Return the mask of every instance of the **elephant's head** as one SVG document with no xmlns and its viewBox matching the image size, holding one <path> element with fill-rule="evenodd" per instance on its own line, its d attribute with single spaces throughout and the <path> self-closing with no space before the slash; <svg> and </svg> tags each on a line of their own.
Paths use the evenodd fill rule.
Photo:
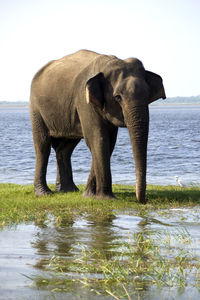
<svg viewBox="0 0 200 300">
<path fill-rule="evenodd" d="M 166 98 L 161 76 L 145 70 L 142 63 L 137 59 L 132 58 L 125 60 L 120 60 L 114 57 L 105 63 L 103 67 L 99 68 L 98 73 L 87 81 L 86 88 L 86 102 L 94 104 L 102 115 L 109 121 L 116 126 L 121 127 L 127 127 L 128 129 L 132 146 L 135 163 L 136 181 L 136 198 L 142 203 L 146 203 L 145 191 L 146 193 L 146 170 L 147 148 L 149 121 L 149 115 L 148 104 L 160 98 Z"/>
</svg>

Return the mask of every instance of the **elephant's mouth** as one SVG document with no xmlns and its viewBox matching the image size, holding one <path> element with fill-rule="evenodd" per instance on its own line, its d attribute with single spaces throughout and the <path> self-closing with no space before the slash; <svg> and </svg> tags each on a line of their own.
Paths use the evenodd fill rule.
<svg viewBox="0 0 200 300">
<path fill-rule="evenodd" d="M 118 118 L 114 116 L 113 116 L 109 113 L 107 112 L 105 115 L 107 120 L 111 122 L 113 124 L 118 127 L 126 127 L 126 125 L 124 121 L 123 113 L 122 112 L 119 118 Z"/>
</svg>

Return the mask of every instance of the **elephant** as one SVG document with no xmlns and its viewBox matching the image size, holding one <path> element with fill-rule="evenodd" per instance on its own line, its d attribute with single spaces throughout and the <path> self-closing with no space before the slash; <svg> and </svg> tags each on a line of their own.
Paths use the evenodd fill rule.
<svg viewBox="0 0 200 300">
<path fill-rule="evenodd" d="M 71 161 L 72 152 L 83 137 L 92 155 L 91 169 L 83 196 L 87 197 L 106 198 L 113 198 L 110 160 L 116 141 L 118 127 L 127 127 L 132 147 L 135 164 L 136 184 L 136 198 L 141 203 L 146 203 L 146 183 L 147 149 L 149 125 L 149 104 L 157 99 L 166 98 L 162 78 L 158 75 L 145 69 L 141 61 L 136 58 L 120 59 L 112 55 L 105 55 L 87 50 L 82 50 L 66 56 L 60 59 L 51 61 L 39 70 L 34 77 L 31 84 L 30 105 L 30 112 L 33 138 L 36 157 L 34 185 L 34 190 L 36 197 L 52 193 L 47 184 L 46 179 L 47 166 L 51 147 L 55 150 L 57 167 L 56 191 L 69 192 L 78 190 L 73 180 Z"/>
</svg>

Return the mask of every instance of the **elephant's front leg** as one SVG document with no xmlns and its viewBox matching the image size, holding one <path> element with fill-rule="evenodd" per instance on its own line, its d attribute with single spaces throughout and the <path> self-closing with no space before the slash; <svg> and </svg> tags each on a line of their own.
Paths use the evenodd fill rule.
<svg viewBox="0 0 200 300">
<path fill-rule="evenodd" d="M 89 193 L 87 193 L 87 187 L 86 189 L 86 193 L 85 191 L 84 196 L 92 196 L 94 191 L 96 192 L 95 196 L 98 198 L 112 198 L 114 197 L 112 191 L 112 182 L 110 164 L 110 159 L 111 147 L 110 140 L 108 136 L 102 136 L 100 137 L 95 139 L 95 142 L 90 145 L 90 149 L 92 154 L 92 165 L 91 172 L 89 180 L 90 180 L 90 188 L 91 188 Z M 96 191 L 95 188 L 95 184 L 96 186 Z"/>
<path fill-rule="evenodd" d="M 92 160 L 92 163 L 90 172 L 86 187 L 86 188 L 83 194 L 84 197 L 94 197 L 96 194 L 96 178 L 94 166 L 94 160 Z M 110 131 L 109 136 L 109 140 L 110 158 L 114 149 L 115 143 L 116 145 L 116 141 L 118 130 L 118 129 L 119 128 L 115 127 Z"/>
<path fill-rule="evenodd" d="M 96 159 L 95 160 L 95 164 L 96 184 L 96 197 L 99 198 L 114 198 L 114 196 L 112 192 L 112 180 L 110 166 L 110 156 L 108 159 L 104 159 L 103 155 L 98 154 L 98 158 Z"/>
<path fill-rule="evenodd" d="M 95 173 L 93 160 L 92 159 L 92 163 L 90 172 L 87 183 L 86 188 L 83 194 L 83 197 L 94 197 L 96 194 L 96 178 Z"/>
</svg>

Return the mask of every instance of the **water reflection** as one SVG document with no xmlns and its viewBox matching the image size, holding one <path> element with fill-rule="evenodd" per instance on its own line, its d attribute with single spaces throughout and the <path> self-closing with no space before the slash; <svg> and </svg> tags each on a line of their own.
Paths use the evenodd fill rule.
<svg viewBox="0 0 200 300">
<path fill-rule="evenodd" d="M 33 284 L 34 280 L 28 279 L 26 276 L 33 279 L 39 276 L 44 278 L 48 276 L 49 264 L 53 256 L 58 256 L 66 262 L 66 267 L 65 272 L 68 272 L 68 265 L 76 259 L 81 257 L 83 248 L 88 251 L 95 249 L 98 251 L 103 251 L 107 260 L 113 261 L 117 255 L 123 254 L 123 248 L 125 243 L 131 243 L 131 255 L 135 257 L 139 260 L 143 259 L 143 268 L 148 260 L 149 250 L 146 246 L 147 241 L 152 244 L 152 236 L 155 243 L 159 244 L 165 237 L 170 238 L 169 244 L 160 245 L 162 253 L 164 259 L 168 254 L 167 252 L 170 248 L 170 257 L 175 257 L 182 249 L 192 255 L 197 252 L 197 256 L 199 259 L 200 223 L 199 214 L 200 210 L 198 206 L 196 209 L 176 209 L 157 212 L 152 212 L 144 216 L 139 216 L 133 215 L 133 212 L 128 211 L 117 214 L 112 213 L 105 216 L 99 216 L 95 214 L 80 216 L 67 215 L 56 218 L 51 217 L 36 224 L 23 225 L 19 225 L 14 228 L 6 228 L 0 232 L 0 287 L 2 295 L 0 299 L 7 299 L 8 294 L 10 299 L 19 299 L 15 297 L 20 293 L 22 299 L 31 298 L 44 299 L 44 295 L 49 297 L 49 291 L 44 289 L 33 289 L 28 285 Z M 68 293 L 61 294 L 57 292 L 54 292 L 55 299 L 80 299 L 73 295 L 75 291 L 79 296 L 84 294 L 84 299 L 95 299 L 94 294 L 91 294 L 89 289 L 83 290 L 79 285 L 74 286 L 69 284 Z M 151 282 L 146 279 L 142 281 L 142 290 L 140 293 L 140 299 L 152 299 L 161 299 L 158 295 L 158 290 L 152 286 Z M 126 256 L 123 259 L 131 258 L 127 248 Z M 90 276 L 103 276 L 100 274 L 90 274 Z M 182 243 L 178 240 L 178 236 L 182 238 Z M 90 264 L 92 262 L 90 257 L 87 263 Z M 196 289 L 191 287 L 192 291 L 196 293 Z M 93 255 L 92 260 L 96 259 Z M 111 296 L 106 299 L 112 299 Z M 12 296 L 11 290 L 14 291 Z M 62 298 L 64 294 L 66 297 Z"/>
<path fill-rule="evenodd" d="M 81 244 L 87 249 L 91 249 L 104 250 L 107 255 L 108 251 L 113 248 L 116 242 L 120 237 L 120 230 L 114 225 L 114 221 L 116 217 L 113 215 L 106 216 L 105 218 L 102 217 L 97 219 L 95 215 L 88 215 L 84 217 L 75 218 L 69 222 L 62 220 L 58 227 L 55 223 L 52 222 L 47 225 L 36 225 L 37 231 L 35 235 L 35 239 L 32 243 L 32 246 L 37 250 L 37 254 L 41 255 L 41 259 L 36 265 L 42 267 L 46 265 L 46 263 L 43 256 L 50 257 L 53 255 L 57 255 L 64 258 L 72 258 L 81 252 Z"/>
<path fill-rule="evenodd" d="M 132 243 L 138 236 L 138 241 L 134 252 L 138 252 L 138 256 L 144 257 L 145 253 L 143 253 L 144 247 L 143 240 L 139 240 L 141 234 L 147 238 L 149 233 L 148 227 L 149 223 L 146 218 L 124 214 L 116 215 L 112 214 L 105 216 L 98 217 L 91 214 L 80 218 L 73 217 L 75 218 L 69 222 L 62 221 L 58 228 L 55 222 L 48 223 L 48 226 L 40 225 L 36 225 L 37 231 L 35 238 L 31 245 L 36 249 L 37 254 L 39 254 L 38 259 L 34 267 L 44 270 L 48 270 L 48 266 L 53 255 L 60 258 L 65 265 L 62 268 L 66 274 L 71 274 L 67 276 L 78 276 L 78 275 L 70 272 L 69 264 L 73 262 L 75 258 L 81 258 L 84 246 L 84 251 L 91 251 L 95 248 L 95 252 L 92 256 L 92 260 L 98 258 L 98 251 L 103 251 L 103 255 L 104 259 L 111 260 L 115 258 L 116 254 L 120 254 L 123 250 L 123 242 L 128 243 L 131 235 Z M 150 287 L 149 281 L 145 281 L 140 284 L 140 289 L 142 286 L 142 293 L 147 292 Z M 71 292 L 74 296 L 74 291 L 77 290 L 77 282 L 71 285 Z M 90 289 L 88 289 L 87 299 L 94 299 L 95 295 L 90 293 Z M 100 279 L 103 278 L 101 274 L 92 274 L 89 273 L 84 276 L 96 276 Z M 83 296 L 83 292 L 78 283 L 78 294 Z M 88 264 L 92 262 L 89 257 Z"/>
</svg>

